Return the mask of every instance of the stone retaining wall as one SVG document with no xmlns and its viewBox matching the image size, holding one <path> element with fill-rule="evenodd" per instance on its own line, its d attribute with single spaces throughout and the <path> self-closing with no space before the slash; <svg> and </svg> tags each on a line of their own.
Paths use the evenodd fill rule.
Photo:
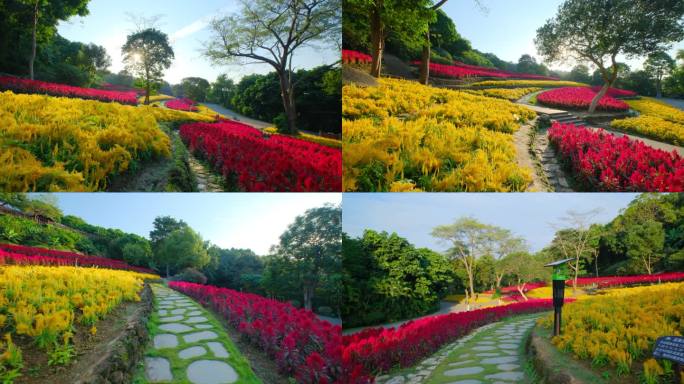
<svg viewBox="0 0 684 384">
<path fill-rule="evenodd" d="M 553 354 L 553 347 L 548 340 L 541 336 L 533 329 L 526 346 L 536 370 L 540 377 L 539 383 L 568 384 L 591 384 L 578 378 L 573 371 L 566 366 L 562 366 L 555 360 Z"/>
<path fill-rule="evenodd" d="M 126 384 L 131 383 L 137 369 L 137 365 L 142 359 L 149 337 L 146 324 L 153 309 L 153 296 L 149 285 L 145 284 L 141 297 L 141 305 L 128 317 L 121 333 L 108 343 L 104 352 L 97 362 L 81 374 L 76 384 Z"/>
</svg>

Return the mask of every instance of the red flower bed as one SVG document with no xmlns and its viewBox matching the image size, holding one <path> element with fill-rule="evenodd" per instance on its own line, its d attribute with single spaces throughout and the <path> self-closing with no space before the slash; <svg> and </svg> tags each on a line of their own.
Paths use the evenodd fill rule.
<svg viewBox="0 0 684 384">
<path fill-rule="evenodd" d="M 627 97 L 633 97 L 637 96 L 637 93 L 632 91 L 615 88 L 610 87 L 606 94 L 606 95 L 614 98 Z M 596 93 L 598 93 L 602 88 L 602 86 L 594 86 L 590 88 Z"/>
<path fill-rule="evenodd" d="M 357 51 L 349 50 L 342 50 L 342 59 L 343 63 L 352 64 L 367 64 L 372 62 L 372 56 Z"/>
<path fill-rule="evenodd" d="M 184 282 L 170 282 L 168 286 L 195 299 L 203 305 L 211 308 L 226 319 L 239 333 L 261 349 L 274 359 L 283 374 L 296 377 L 298 383 L 345 383 L 340 381 L 341 369 L 340 361 L 341 351 L 341 328 L 323 320 L 318 319 L 311 311 L 298 309 L 289 304 L 248 293 L 241 293 L 230 289 Z"/>
<path fill-rule="evenodd" d="M 433 63 L 431 62 L 429 66 L 430 68 L 430 72 L 435 75 L 454 78 L 475 77 L 486 77 L 506 79 L 523 79 L 546 80 L 559 80 L 556 78 L 538 75 L 519 73 L 500 70 L 493 68 L 474 66 L 456 62 L 452 65 L 448 65 Z M 420 65 L 421 61 L 414 61 L 410 64 L 416 65 Z"/>
<path fill-rule="evenodd" d="M 640 141 L 624 137 L 618 138 L 601 130 L 597 132 L 584 128 L 561 124 L 556 122 L 548 132 L 550 141 L 563 161 L 570 167 L 575 177 L 586 189 L 602 191 L 668 192 L 684 192 L 684 159 L 675 152 L 671 153 L 650 147 Z"/>
<path fill-rule="evenodd" d="M 596 285 L 600 288 L 619 286 L 638 285 L 665 282 L 671 282 L 684 280 L 684 272 L 672 272 L 668 273 L 649 275 L 617 276 L 578 278 L 577 282 L 578 286 Z M 572 284 L 572 280 L 568 280 L 566 284 Z"/>
<path fill-rule="evenodd" d="M 197 103 L 190 99 L 186 98 L 182 98 L 180 99 L 176 99 L 168 101 L 165 104 L 168 108 L 176 110 L 191 112 L 197 112 L 199 109 L 196 107 Z"/>
<path fill-rule="evenodd" d="M 150 269 L 146 268 L 132 266 L 123 261 L 101 257 L 91 256 L 81 254 L 73 252 L 53 250 L 43 248 L 8 244 L 0 244 L 0 265 L 10 264 L 13 265 L 37 265 L 60 266 L 103 267 L 102 268 L 126 270 L 154 274 L 155 272 Z"/>
<path fill-rule="evenodd" d="M 341 179 L 342 167 L 341 150 L 282 135 L 267 136 L 253 127 L 233 121 L 225 121 L 216 123 L 195 123 L 181 125 L 180 134 L 192 151 L 201 152 L 215 167 L 221 171 L 228 181 L 244 191 L 304 191 L 337 192 L 341 191 Z"/>
<path fill-rule="evenodd" d="M 364 368 L 363 373 L 376 375 L 387 372 L 396 367 L 411 367 L 421 360 L 433 354 L 443 346 L 467 334 L 476 328 L 502 319 L 509 316 L 546 311 L 552 309 L 552 300 L 547 300 L 531 300 L 526 302 L 462 312 L 427 317 L 406 323 L 396 329 L 375 328 L 343 337 L 343 352 L 342 359 L 344 367 L 355 367 L 359 365 Z"/>
<path fill-rule="evenodd" d="M 0 76 L 0 89 L 12 91 L 16 93 L 43 94 L 54 96 L 71 97 L 76 98 L 89 99 L 106 102 L 117 102 L 123 104 L 138 105 L 137 96 L 135 92 L 127 92 L 111 91 L 89 88 L 76 87 L 65 85 L 5 76 Z"/>
<path fill-rule="evenodd" d="M 542 93 L 537 96 L 537 101 L 542 104 L 549 106 L 556 107 L 574 109 L 588 109 L 593 99 L 598 94 L 590 88 L 586 87 L 566 87 L 547 91 Z M 622 101 L 606 95 L 598 103 L 597 109 L 607 111 L 625 111 L 629 110 L 629 105 Z"/>
</svg>

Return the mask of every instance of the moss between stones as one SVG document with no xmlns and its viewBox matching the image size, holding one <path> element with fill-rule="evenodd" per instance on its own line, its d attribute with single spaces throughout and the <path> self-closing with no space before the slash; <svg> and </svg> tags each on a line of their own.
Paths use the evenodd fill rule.
<svg viewBox="0 0 684 384">
<path fill-rule="evenodd" d="M 152 293 L 149 285 L 145 284 L 141 296 L 141 305 L 132 315 L 127 318 L 125 326 L 122 332 L 118 337 L 111 341 L 102 357 L 86 371 L 82 373 L 81 377 L 75 384 L 126 384 L 131 382 L 136 371 L 138 363 L 142 358 L 149 336 L 146 324 L 153 308 L 152 299 Z"/>
</svg>

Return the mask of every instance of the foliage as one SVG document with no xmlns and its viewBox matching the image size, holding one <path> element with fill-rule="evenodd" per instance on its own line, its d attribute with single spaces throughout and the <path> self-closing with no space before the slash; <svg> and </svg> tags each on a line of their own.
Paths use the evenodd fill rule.
<svg viewBox="0 0 684 384">
<path fill-rule="evenodd" d="M 5 191 L 68 191 L 101 190 L 106 188 L 109 177 L 123 172 L 136 162 L 151 158 L 170 156 L 169 139 L 158 127 L 154 117 L 137 108 L 86 100 L 58 98 L 36 95 L 15 95 L 10 92 L 0 93 L 0 125 L 2 130 L 1 145 L 6 148 L 0 156 L 0 184 Z"/>
<path fill-rule="evenodd" d="M 681 299 L 684 295 L 684 283 L 671 283 L 663 285 L 613 290 L 599 297 L 585 299 L 565 306 L 563 315 L 564 327 L 562 334 L 553 338 L 552 342 L 562 350 L 572 353 L 575 358 L 591 361 L 592 365 L 600 367 L 608 365 L 615 367 L 617 375 L 630 374 L 634 362 L 645 359 L 652 351 L 656 338 L 663 335 L 681 335 L 684 330 L 682 326 L 684 318 L 684 303 Z M 551 327 L 553 317 L 549 315 L 539 321 L 544 327 Z"/>
<path fill-rule="evenodd" d="M 198 270 L 194 268 L 185 268 L 179 273 L 175 275 L 170 278 L 171 281 L 180 281 L 201 284 L 207 284 L 207 277 L 203 273 Z"/>
<path fill-rule="evenodd" d="M 36 78 L 46 81 L 66 84 L 76 86 L 93 86 L 101 80 L 100 76 L 111 64 L 111 60 L 105 48 L 91 43 L 85 44 L 78 42 L 72 42 L 58 35 L 53 40 L 40 47 L 36 61 Z"/>
<path fill-rule="evenodd" d="M 126 42 L 122 47 L 122 51 L 123 61 L 126 66 L 126 70 L 135 75 L 142 80 L 142 84 L 146 91 L 146 104 L 149 103 L 149 97 L 153 88 L 155 89 L 161 84 L 164 70 L 169 68 L 175 56 L 173 50 L 170 45 L 166 34 L 154 28 L 147 29 L 138 31 L 128 36 Z"/>
<path fill-rule="evenodd" d="M 207 95 L 207 101 L 221 105 L 227 108 L 233 108 L 232 101 L 231 101 L 235 94 L 236 89 L 236 85 L 233 80 L 228 78 L 226 74 L 222 74 L 217 77 L 215 82 L 211 84 L 210 88 Z"/>
<path fill-rule="evenodd" d="M 34 80 L 30 80 L 4 76 L 0 76 L 0 90 L 8 90 L 16 93 L 37 94 L 42 94 L 54 96 L 68 97 L 95 100 L 106 102 L 114 102 L 131 105 L 137 105 L 137 97 L 135 93 L 129 92 L 108 91 L 90 88 L 86 88 L 74 87 L 61 84 L 51 83 Z"/>
<path fill-rule="evenodd" d="M 207 98 L 207 94 L 210 88 L 210 83 L 206 79 L 195 77 L 190 77 L 182 79 L 181 84 L 185 97 L 198 102 L 205 102 Z"/>
<path fill-rule="evenodd" d="M 295 219 L 281 235 L 278 245 L 274 247 L 273 254 L 282 261 L 280 265 L 285 267 L 285 271 L 280 271 L 291 277 L 296 290 L 303 293 L 302 302 L 305 309 L 313 309 L 312 304 L 316 289 L 322 285 L 324 280 L 334 278 L 334 274 L 339 273 L 341 266 L 341 228 L 342 212 L 341 207 L 328 205 L 307 210 L 303 215 L 299 215 Z M 333 297 L 332 305 L 338 308 L 340 297 Z M 266 270 L 272 269 L 272 265 L 266 264 Z M 268 286 L 268 280 L 263 283 Z"/>
<path fill-rule="evenodd" d="M 657 96 L 660 97 L 662 93 L 662 82 L 663 78 L 669 75 L 675 68 L 675 60 L 664 51 L 658 51 L 650 54 L 644 64 L 644 71 L 649 74 L 651 78 L 656 81 Z"/>
<path fill-rule="evenodd" d="M 342 143 L 340 140 L 306 133 L 305 133 L 299 133 L 295 138 L 327 146 L 333 148 L 342 149 Z M 270 127 L 263 130 L 264 133 L 273 134 L 279 134 L 276 128 Z"/>
<path fill-rule="evenodd" d="M 554 123 L 549 132 L 549 138 L 562 160 L 571 170 L 578 182 L 587 190 L 618 191 L 646 191 L 675 192 L 684 190 L 684 160 L 676 152 L 670 153 L 650 147 L 640 141 L 631 140 L 627 137 L 618 138 L 603 131 L 594 132 L 588 129 Z"/>
<path fill-rule="evenodd" d="M 574 88 L 560 88 L 544 92 L 537 96 L 537 101 L 542 104 L 548 106 L 572 109 L 579 109 L 588 108 L 597 94 L 591 88 L 583 87 L 576 87 Z M 598 109 L 606 111 L 626 111 L 630 108 L 625 102 L 618 100 L 606 95 L 599 100 Z"/>
<path fill-rule="evenodd" d="M 345 371 L 353 371 L 359 376 L 363 375 L 370 376 L 380 375 L 398 367 L 404 368 L 412 366 L 421 360 L 433 354 L 443 346 L 464 336 L 474 329 L 489 323 L 495 322 L 507 317 L 520 314 L 548 311 L 552 306 L 551 300 L 531 300 L 526 302 L 462 312 L 427 317 L 406 323 L 397 328 L 372 328 L 353 334 L 344 336 L 342 358 Z M 356 377 L 352 376 L 349 382 L 355 382 Z"/>
<path fill-rule="evenodd" d="M 128 301 L 139 301 L 138 292 L 143 288 L 143 279 L 155 277 L 134 272 L 120 271 L 93 268 L 28 266 L 4 266 L 0 271 L 0 330 L 12 335 L 29 337 L 43 350 L 52 349 L 61 337 L 61 353 L 50 357 L 55 363 L 64 362 L 69 354 L 69 339 L 75 324 L 93 325 L 104 318 L 122 303 Z M 0 367 L 5 367 L 4 354 L 0 358 Z M 9 346 L 12 340 L 6 335 Z M 18 365 L 10 363 L 10 368 Z"/>
<path fill-rule="evenodd" d="M 201 268 L 209 263 L 209 257 L 203 240 L 198 233 L 187 226 L 182 226 L 177 229 L 175 229 L 162 239 L 157 242 L 153 242 L 154 246 L 154 261 L 159 271 L 164 271 L 166 276 L 170 276 L 186 268 L 192 267 L 197 268 Z"/>
<path fill-rule="evenodd" d="M 340 373 L 340 358 L 341 330 L 327 321 L 320 320 L 310 311 L 297 309 L 287 304 L 252 294 L 241 293 L 224 288 L 181 282 L 170 282 L 169 286 L 197 300 L 210 307 L 227 320 L 231 326 L 250 342 L 259 348 L 275 361 L 280 371 L 287 376 L 294 376 L 298 383 L 310 384 L 321 383 L 344 383 L 338 380 Z"/>
<path fill-rule="evenodd" d="M 199 123 L 181 125 L 180 134 L 191 150 L 203 156 L 223 174 L 229 184 L 237 189 L 247 191 L 341 191 L 341 151 L 321 145 L 283 135 L 264 136 L 263 132 L 244 124 L 231 121 L 223 121 L 218 123 L 210 124 Z"/>
<path fill-rule="evenodd" d="M 343 87 L 343 115 L 344 187 L 345 191 L 407 191 L 416 190 L 439 191 L 524 191 L 531 180 L 529 170 L 520 168 L 515 161 L 515 148 L 510 134 L 519 128 L 519 124 L 534 117 L 532 110 L 508 102 L 444 89 L 433 88 L 402 80 L 379 79 L 379 87 L 360 87 L 352 85 Z"/>
<path fill-rule="evenodd" d="M 207 282 L 211 285 L 228 288 L 238 291 L 245 291 L 255 293 L 261 290 L 261 283 L 264 265 L 263 259 L 258 256 L 250 249 L 215 249 L 209 248 L 208 252 L 211 258 L 211 262 L 204 267 L 203 272 L 207 277 Z"/>
<path fill-rule="evenodd" d="M 537 255 L 532 255 L 526 252 L 517 252 L 506 255 L 501 261 L 504 265 L 502 269 L 506 271 L 507 276 L 513 280 L 519 293 L 527 300 L 527 298 L 524 293 L 526 289 L 526 284 L 539 280 L 545 280 L 548 276 L 548 269 L 544 269 L 545 260 Z"/>
<path fill-rule="evenodd" d="M 417 248 L 395 233 L 391 234 L 366 230 L 361 238 L 350 238 L 344 233 L 342 240 L 342 249 L 344 284 L 344 290 L 342 310 L 342 317 L 345 327 L 351 327 L 395 321 L 425 315 L 439 306 L 439 301 L 446 293 L 446 289 L 454 278 L 451 265 L 444 256 L 424 248 Z"/>
</svg>

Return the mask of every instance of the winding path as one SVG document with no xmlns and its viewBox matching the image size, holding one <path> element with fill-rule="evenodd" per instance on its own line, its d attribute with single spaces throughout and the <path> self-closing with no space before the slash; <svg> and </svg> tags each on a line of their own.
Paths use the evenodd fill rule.
<svg viewBox="0 0 684 384">
<path fill-rule="evenodd" d="M 532 379 L 526 371 L 526 361 L 525 342 L 539 315 L 535 314 L 516 317 L 480 327 L 472 333 L 444 347 L 438 352 L 411 369 L 391 375 L 380 376 L 376 380 L 378 384 L 416 384 L 420 383 L 445 384 L 532 383 Z"/>
<path fill-rule="evenodd" d="M 250 118 L 228 109 L 217 104 L 206 103 L 202 103 L 202 105 L 222 115 L 226 116 L 235 120 L 252 126 L 260 130 L 265 128 L 272 127 L 274 124 Z"/>
<path fill-rule="evenodd" d="M 151 336 L 153 340 L 144 360 L 144 377 L 150 383 L 166 383 L 221 384 L 258 382 L 247 361 L 239 352 L 228 336 L 220 323 L 196 302 L 184 295 L 158 284 L 152 284 L 155 300 L 155 312 L 151 319 Z"/>
</svg>

